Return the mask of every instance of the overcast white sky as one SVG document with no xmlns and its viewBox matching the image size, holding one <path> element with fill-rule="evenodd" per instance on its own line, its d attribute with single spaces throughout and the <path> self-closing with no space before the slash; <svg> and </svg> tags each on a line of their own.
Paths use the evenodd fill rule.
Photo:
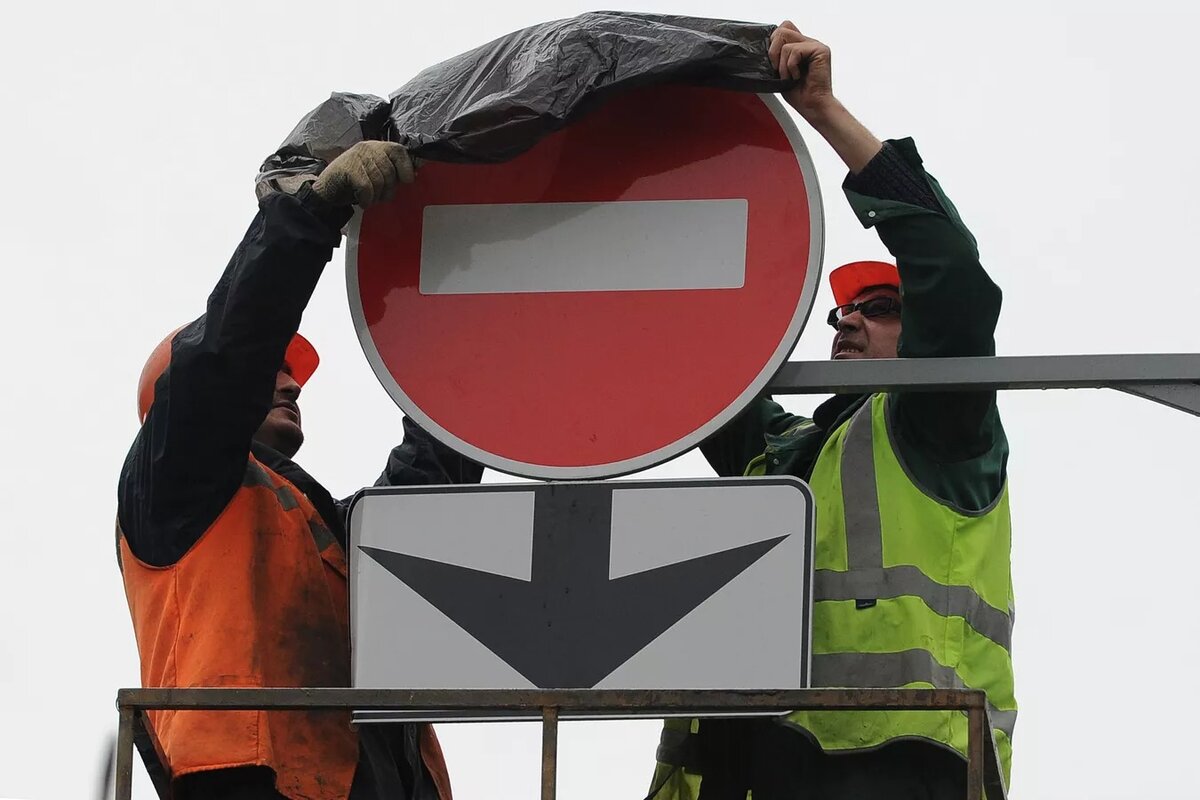
<svg viewBox="0 0 1200 800">
<path fill-rule="evenodd" d="M 135 2 L 6 4 L 0 63 L 0 229 L 4 243 L 0 322 L 5 378 L 0 399 L 0 480 L 9 514 L 0 595 L 0 798 L 92 798 L 103 743 L 115 728 L 115 689 L 138 682 L 137 657 L 115 560 L 112 529 L 118 468 L 135 431 L 134 384 L 147 351 L 167 330 L 196 314 L 255 210 L 252 182 L 257 166 L 305 112 L 334 89 L 388 94 L 420 69 L 518 27 L 591 9 L 578 3 L 247 2 L 232 5 Z M 772 22 L 788 17 L 833 47 L 835 91 L 881 137 L 912 136 L 978 238 L 985 265 L 1006 292 L 998 342 L 1000 354 L 1200 351 L 1193 280 L 1200 174 L 1195 149 L 1195 12 L 1155 1 L 1120 8 L 1090 3 L 825 2 L 646 2 L 630 9 Z M 1010 440 L 1017 621 L 1015 657 L 1021 714 L 1015 739 L 1014 798 L 1200 797 L 1192 769 L 1198 645 L 1194 592 L 1198 541 L 1194 457 L 1200 449 L 1200 420 L 1116 392 L 1008 392 L 1000 401 Z M 348 315 L 340 250 L 305 316 L 304 330 L 323 352 L 323 367 L 304 394 L 307 443 L 298 459 L 334 491 L 347 494 L 374 478 L 399 431 L 400 416 L 363 359 Z M 639 722 L 570 724 L 563 731 L 560 792 L 572 800 L 642 798 L 652 763 L 658 725 Z M 538 771 L 538 730 L 523 725 L 440 729 L 459 800 L 534 798 Z M 875 237 L 858 226 L 838 192 L 843 169 L 822 141 L 804 128 L 828 204 L 826 266 L 885 254 Z M 704 461 L 692 453 L 647 475 L 707 476 Z M 813 324 L 792 357 L 824 358 L 828 332 Z M 788 407 L 808 412 L 817 399 L 791 398 Z M 816 308 L 833 303 L 823 285 Z"/>
</svg>

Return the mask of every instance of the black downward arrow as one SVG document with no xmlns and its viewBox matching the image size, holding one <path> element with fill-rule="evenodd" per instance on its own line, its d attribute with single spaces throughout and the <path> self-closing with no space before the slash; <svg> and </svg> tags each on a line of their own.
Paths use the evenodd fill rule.
<svg viewBox="0 0 1200 800">
<path fill-rule="evenodd" d="M 535 490 L 531 581 L 525 581 L 371 547 L 360 548 L 539 688 L 591 688 L 784 539 L 786 535 L 612 580 L 608 579 L 611 536 L 612 489 L 609 485 L 545 485 Z"/>
</svg>

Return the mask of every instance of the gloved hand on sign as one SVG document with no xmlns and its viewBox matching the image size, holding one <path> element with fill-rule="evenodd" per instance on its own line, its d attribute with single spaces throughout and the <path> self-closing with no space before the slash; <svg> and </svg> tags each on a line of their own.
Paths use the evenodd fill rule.
<svg viewBox="0 0 1200 800">
<path fill-rule="evenodd" d="M 364 141 L 356 144 L 332 161 L 320 174 L 312 185 L 313 191 L 330 205 L 339 206 L 357 205 L 363 208 L 391 199 L 399 183 L 410 184 L 414 179 L 414 166 L 404 147 L 397 143 L 382 141 Z"/>
</svg>

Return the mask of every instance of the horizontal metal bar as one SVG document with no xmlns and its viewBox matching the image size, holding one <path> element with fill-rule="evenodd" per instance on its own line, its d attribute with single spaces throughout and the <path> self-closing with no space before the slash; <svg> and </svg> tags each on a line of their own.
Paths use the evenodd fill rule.
<svg viewBox="0 0 1200 800">
<path fill-rule="evenodd" d="M 1013 356 L 925 359 L 860 359 L 790 362 L 784 364 L 769 385 L 768 391 L 775 394 L 826 394 L 913 390 L 967 391 L 1028 389 L 1111 388 L 1130 385 L 1200 385 L 1200 354 L 1116 354 L 1112 355 Z"/>
<path fill-rule="evenodd" d="M 763 691 L 735 690 L 429 690 L 321 688 L 144 688 L 118 690 L 118 703 L 123 723 L 139 711 L 150 709 L 198 710 L 203 709 L 268 709 L 291 710 L 330 708 L 365 710 L 471 710 L 540 712 L 545 725 L 561 711 L 584 713 L 636 709 L 642 717 L 683 711 L 701 716 L 709 714 L 780 712 L 795 710 L 962 710 L 986 720 L 987 704 L 984 691 L 960 689 L 810 689 Z M 986 757 L 996 760 L 990 735 L 984 741 Z M 544 750 L 543 770 L 547 764 Z"/>
<path fill-rule="evenodd" d="M 358 710 L 460 710 L 537 711 L 549 706 L 576 713 L 635 709 L 646 715 L 686 711 L 700 715 L 735 710 L 758 711 L 819 710 L 967 710 L 986 707 L 986 698 L 981 690 L 925 689 L 814 689 L 765 691 L 727 690 L 428 690 L 316 688 L 145 688 L 119 690 L 117 704 L 121 709 L 277 709 L 350 708 Z"/>
</svg>

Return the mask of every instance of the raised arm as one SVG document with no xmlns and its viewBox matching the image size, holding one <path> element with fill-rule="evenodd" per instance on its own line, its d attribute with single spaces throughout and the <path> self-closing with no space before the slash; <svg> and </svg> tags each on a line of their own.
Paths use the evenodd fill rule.
<svg viewBox="0 0 1200 800">
<path fill-rule="evenodd" d="M 209 298 L 204 315 L 179 331 L 173 338 L 169 364 L 155 383 L 154 398 L 124 465 L 118 488 L 118 520 L 134 554 L 151 565 L 171 564 L 183 555 L 218 516 L 240 485 L 253 438 L 271 409 L 284 356 L 322 271 L 340 240 L 340 230 L 351 215 L 351 202 L 366 205 L 391 195 L 398 182 L 413 180 L 410 162 L 400 146 L 372 141 L 353 148 L 333 162 L 315 182 L 302 184 L 295 195 L 280 193 L 267 196 Z"/>
<path fill-rule="evenodd" d="M 772 35 L 769 55 L 781 76 L 799 81 L 784 97 L 838 153 L 850 171 L 843 187 L 851 206 L 864 227 L 873 228 L 896 261 L 901 280 L 901 332 L 897 355 L 908 358 L 995 355 L 994 333 L 1001 303 L 1001 292 L 983 269 L 975 240 L 936 180 L 925 172 L 920 155 L 910 139 L 881 142 L 846 109 L 832 91 L 829 47 L 801 33 L 791 22 L 783 22 Z M 932 463 L 959 462 L 1004 448 L 993 393 L 913 393 L 897 396 L 892 410 L 902 437 Z M 1002 479 L 1004 453 L 996 454 Z"/>
<path fill-rule="evenodd" d="M 900 357 L 939 357 L 995 354 L 993 336 L 1000 305 L 1000 292 L 981 266 L 975 241 L 935 179 L 924 171 L 921 158 L 911 140 L 881 142 L 845 108 L 832 91 L 830 48 L 803 34 L 787 20 L 772 33 L 769 56 L 782 77 L 798 80 L 796 88 L 782 95 L 840 156 L 851 172 L 843 186 L 851 205 L 864 227 L 873 227 L 898 263 L 903 293 Z"/>
</svg>

